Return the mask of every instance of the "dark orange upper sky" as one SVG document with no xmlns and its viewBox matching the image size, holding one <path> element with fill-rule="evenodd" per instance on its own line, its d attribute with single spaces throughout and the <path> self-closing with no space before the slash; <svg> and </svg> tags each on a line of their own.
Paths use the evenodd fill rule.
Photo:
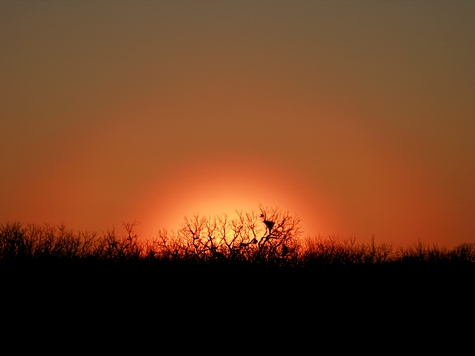
<svg viewBox="0 0 475 356">
<path fill-rule="evenodd" d="M 0 198 L 0 220 L 30 223 L 64 223 L 72 229 L 102 231 L 136 220 L 142 236 L 153 236 L 160 228 L 175 230 L 185 215 L 257 210 L 260 203 L 300 215 L 306 235 L 354 237 L 358 240 L 406 244 L 420 241 L 450 246 L 475 240 L 475 1 L 139 1 L 94 1 L 0 1 Z"/>
</svg>

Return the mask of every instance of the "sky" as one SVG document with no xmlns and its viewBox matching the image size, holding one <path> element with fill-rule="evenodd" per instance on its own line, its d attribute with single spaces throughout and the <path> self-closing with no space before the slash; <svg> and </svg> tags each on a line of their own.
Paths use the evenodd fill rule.
<svg viewBox="0 0 475 356">
<path fill-rule="evenodd" d="M 304 236 L 353 238 L 362 243 L 370 242 L 409 245 L 420 242 L 450 247 L 475 242 L 475 1 L 343 1 L 261 0 L 217 1 L 212 0 L 128 1 L 50 1 L 0 0 L 0 223 L 63 224 L 74 230 L 102 232 L 113 229 L 121 231 L 124 223 L 137 223 L 136 230 L 143 238 L 154 238 L 159 231 L 176 231 L 185 218 L 197 214 L 203 216 L 259 211 L 259 206 L 274 207 L 300 217 Z"/>
</svg>

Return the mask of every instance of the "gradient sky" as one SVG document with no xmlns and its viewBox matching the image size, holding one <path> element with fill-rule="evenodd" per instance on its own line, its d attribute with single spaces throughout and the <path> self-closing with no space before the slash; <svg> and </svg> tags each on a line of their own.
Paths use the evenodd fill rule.
<svg viewBox="0 0 475 356">
<path fill-rule="evenodd" d="M 374 235 L 376 243 L 411 244 L 420 241 L 450 247 L 475 240 L 475 1 L 275 1 L 170 1 L 40 1 L 0 0 L 0 220 L 40 224 L 64 223 L 73 230 L 104 231 L 113 228 L 121 231 L 123 222 L 138 221 L 137 230 L 143 237 L 152 237 L 161 229 L 176 230 L 184 216 L 229 213 L 235 210 L 258 211 L 259 204 L 277 207 L 301 217 L 305 235 L 352 237 L 366 244 Z"/>
</svg>

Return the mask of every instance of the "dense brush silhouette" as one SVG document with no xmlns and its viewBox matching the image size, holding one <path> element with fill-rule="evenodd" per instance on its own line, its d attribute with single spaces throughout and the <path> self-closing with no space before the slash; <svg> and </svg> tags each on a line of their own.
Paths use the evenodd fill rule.
<svg viewBox="0 0 475 356">
<path fill-rule="evenodd" d="M 0 263 L 4 266 L 21 263 L 77 262 L 97 264 L 102 262 L 118 264 L 128 262 L 156 262 L 199 265 L 216 264 L 258 265 L 302 268 L 306 269 L 321 265 L 331 266 L 370 265 L 452 265 L 472 265 L 475 261 L 475 244 L 463 244 L 451 249 L 434 245 L 427 245 L 420 242 L 408 247 L 395 248 L 389 244 L 376 245 L 373 239 L 372 244 L 358 244 L 354 238 L 347 239 L 331 236 L 325 238 L 320 236 L 303 238 L 299 219 L 287 212 L 260 207 L 261 213 L 238 213 L 236 219 L 229 219 L 227 215 L 208 217 L 196 215 L 191 218 L 185 217 L 182 226 L 177 232 L 164 230 L 160 230 L 154 239 L 141 239 L 134 231 L 136 223 L 124 223 L 125 235 L 119 235 L 115 229 L 108 230 L 100 236 L 97 232 L 71 231 L 64 225 L 24 225 L 19 222 L 5 222 L 0 227 Z"/>
<path fill-rule="evenodd" d="M 430 312 L 422 307 L 429 302 L 437 305 L 438 310 L 445 306 L 447 315 L 466 315 L 465 305 L 474 297 L 472 285 L 475 274 L 475 245 L 466 244 L 450 249 L 416 243 L 408 248 L 396 248 L 387 244 L 358 244 L 355 240 L 330 237 L 303 238 L 299 219 L 287 212 L 261 207 L 259 213 L 240 213 L 233 220 L 225 216 L 185 218 L 181 228 L 177 232 L 159 231 L 155 239 L 141 239 L 135 232 L 135 224 L 124 224 L 125 234 L 119 234 L 114 229 L 101 233 L 68 230 L 65 225 L 24 225 L 18 222 L 5 222 L 0 227 L 0 277 L 2 305 L 23 313 L 29 319 L 41 321 L 55 317 L 70 326 L 82 319 L 87 323 L 101 316 L 102 323 L 109 321 L 109 326 L 122 325 L 132 317 L 154 318 L 154 322 L 168 320 L 166 325 L 190 323 L 199 329 L 206 320 L 218 320 L 229 328 L 257 319 L 263 328 L 270 331 L 277 325 L 301 326 L 304 320 L 318 321 L 320 326 L 339 327 L 343 324 L 371 320 L 379 325 L 389 325 L 394 320 L 412 318 L 416 305 L 418 318 L 432 321 Z"/>
<path fill-rule="evenodd" d="M 177 232 L 161 230 L 154 239 L 143 240 L 134 232 L 135 224 L 124 224 L 126 235 L 119 235 L 113 228 L 100 235 L 94 232 L 72 231 L 63 225 L 23 225 L 18 222 L 7 222 L 0 226 L 0 265 L 4 273 L 8 269 L 17 271 L 33 266 L 36 270 L 47 269 L 61 264 L 60 272 L 68 268 L 76 270 L 81 269 L 95 273 L 119 271 L 123 273 L 141 270 L 145 275 L 164 268 L 170 273 L 191 273 L 222 274 L 226 273 L 243 274 L 273 273 L 304 274 L 319 273 L 319 278 L 323 280 L 328 273 L 363 273 L 406 273 L 412 275 L 418 271 L 439 271 L 443 270 L 472 271 L 475 261 L 475 245 L 463 244 L 452 249 L 443 248 L 418 243 L 406 248 L 396 248 L 387 244 L 376 245 L 374 241 L 370 244 L 359 244 L 353 239 L 343 239 L 336 237 L 303 238 L 299 218 L 278 209 L 260 207 L 260 213 L 238 213 L 236 218 L 230 219 L 225 215 L 210 217 L 196 216 L 185 218 L 181 228 Z"/>
</svg>

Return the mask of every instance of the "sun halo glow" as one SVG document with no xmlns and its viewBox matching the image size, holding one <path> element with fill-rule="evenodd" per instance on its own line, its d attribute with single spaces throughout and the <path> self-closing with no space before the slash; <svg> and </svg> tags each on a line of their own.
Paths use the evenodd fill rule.
<svg viewBox="0 0 475 356">
<path fill-rule="evenodd" d="M 147 210 L 143 215 L 148 228 L 144 235 L 155 237 L 159 231 L 176 231 L 180 229 L 186 217 L 190 218 L 196 215 L 210 217 L 226 215 L 230 219 L 237 218 L 239 212 L 245 213 L 258 212 L 260 206 L 279 209 L 283 212 L 288 212 L 301 220 L 303 232 L 310 235 L 320 233 L 316 230 L 322 227 L 323 214 L 319 213 L 318 204 L 303 182 L 283 168 L 275 164 L 236 159 L 232 161 L 228 160 L 200 162 L 184 166 L 160 179 L 148 200 Z"/>
</svg>

